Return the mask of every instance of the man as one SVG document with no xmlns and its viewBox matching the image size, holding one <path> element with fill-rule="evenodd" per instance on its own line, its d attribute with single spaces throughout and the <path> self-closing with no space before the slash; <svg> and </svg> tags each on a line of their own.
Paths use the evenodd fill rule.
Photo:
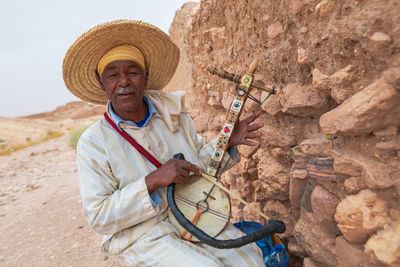
<svg viewBox="0 0 400 267">
<path fill-rule="evenodd" d="M 206 144 L 196 132 L 192 121 L 184 107 L 183 92 L 167 93 L 160 91 L 169 81 L 174 73 L 179 60 L 179 50 L 164 32 L 153 26 L 142 22 L 122 20 L 100 25 L 90 30 L 77 39 L 66 54 L 63 65 L 63 75 L 66 86 L 71 92 L 85 101 L 107 105 L 105 117 L 93 124 L 80 138 L 77 150 L 79 181 L 84 212 L 90 225 L 98 232 L 104 235 L 103 248 L 106 253 L 118 255 L 123 264 L 139 266 L 264 266 L 260 250 L 253 243 L 237 249 L 218 249 L 202 244 L 196 244 L 181 239 L 177 231 L 169 222 L 167 214 L 166 187 L 172 183 L 184 183 L 188 181 L 190 172 L 198 174 L 205 169 L 215 146 L 215 141 Z M 247 126 L 260 114 L 256 114 L 238 123 L 229 146 L 234 147 Z M 158 170 L 140 150 L 134 147 L 125 139 L 124 134 L 134 138 L 139 145 L 163 164 Z M 241 143 L 253 146 L 255 142 L 247 139 L 261 136 L 256 130 L 264 125 L 255 123 L 250 125 Z M 241 233 L 229 224 L 218 238 L 229 239 L 240 237 Z M 186 161 L 172 158 L 175 153 L 184 153 Z M 237 163 L 239 159 L 237 152 L 232 162 Z"/>
</svg>

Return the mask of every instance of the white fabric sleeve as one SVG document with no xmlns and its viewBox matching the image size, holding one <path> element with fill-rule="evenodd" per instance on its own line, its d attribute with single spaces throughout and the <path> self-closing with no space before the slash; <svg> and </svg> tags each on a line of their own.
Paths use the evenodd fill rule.
<svg viewBox="0 0 400 267">
<path fill-rule="evenodd" d="M 84 213 L 90 225 L 98 232 L 104 235 L 111 234 L 140 223 L 148 219 L 157 215 L 158 209 L 152 205 L 144 177 L 127 185 L 121 189 L 118 188 L 118 183 L 114 177 L 108 164 L 101 162 L 86 154 L 78 151 L 77 156 L 79 183 Z"/>
</svg>

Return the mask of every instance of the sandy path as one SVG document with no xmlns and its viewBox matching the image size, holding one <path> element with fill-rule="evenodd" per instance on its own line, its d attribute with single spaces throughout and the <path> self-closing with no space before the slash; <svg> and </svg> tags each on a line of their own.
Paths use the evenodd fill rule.
<svg viewBox="0 0 400 267">
<path fill-rule="evenodd" d="M 68 135 L 15 152 L 8 156 L 0 156 L 0 231 L 1 235 L 0 250 L 0 266 L 119 266 L 116 259 L 112 257 L 105 261 L 100 250 L 101 236 L 90 229 L 82 213 L 77 178 L 77 173 L 74 150 L 68 146 Z"/>
</svg>

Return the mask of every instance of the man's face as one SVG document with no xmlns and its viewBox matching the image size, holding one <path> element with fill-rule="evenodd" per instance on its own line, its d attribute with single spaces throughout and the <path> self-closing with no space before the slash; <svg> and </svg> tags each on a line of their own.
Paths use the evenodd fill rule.
<svg viewBox="0 0 400 267">
<path fill-rule="evenodd" d="M 120 116 L 125 113 L 140 112 L 143 107 L 143 95 L 147 80 L 147 73 L 138 65 L 132 61 L 126 60 L 122 60 L 113 62 L 106 66 L 100 78 L 102 87 L 105 91 L 108 98 L 111 102 L 114 110 Z"/>
</svg>

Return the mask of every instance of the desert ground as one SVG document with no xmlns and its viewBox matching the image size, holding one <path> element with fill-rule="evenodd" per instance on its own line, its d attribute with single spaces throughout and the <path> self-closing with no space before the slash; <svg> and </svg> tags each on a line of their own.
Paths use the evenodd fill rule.
<svg viewBox="0 0 400 267">
<path fill-rule="evenodd" d="M 81 102 L 75 102 L 60 108 L 56 111 L 16 119 L 0 118 L 0 130 L 2 143 L 9 146 L 27 142 L 26 138 L 38 143 L 0 157 L 0 230 L 1 234 L 0 251 L 0 266 L 119 266 L 117 258 L 109 257 L 106 261 L 100 247 L 102 237 L 91 229 L 83 215 L 78 185 L 75 149 L 70 146 L 70 135 L 77 127 L 90 124 L 101 116 L 102 107 L 90 106 Z M 49 129 L 65 134 L 60 137 L 41 142 L 41 137 L 46 135 Z M 63 112 L 69 116 L 75 112 L 79 113 L 79 110 L 84 111 L 81 116 L 73 119 L 63 117 Z"/>
</svg>

